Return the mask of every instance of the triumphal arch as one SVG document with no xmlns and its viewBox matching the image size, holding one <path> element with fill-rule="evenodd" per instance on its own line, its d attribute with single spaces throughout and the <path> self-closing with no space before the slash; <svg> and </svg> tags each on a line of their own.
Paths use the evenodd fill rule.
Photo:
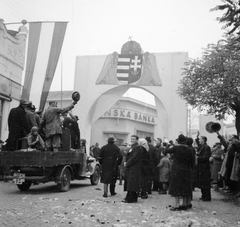
<svg viewBox="0 0 240 227">
<path fill-rule="evenodd" d="M 155 100 L 157 113 L 157 118 L 155 123 L 154 132 L 155 138 L 165 138 L 175 140 L 180 133 L 186 134 L 187 126 L 187 111 L 185 102 L 177 95 L 176 91 L 183 72 L 184 63 L 188 61 L 188 54 L 184 52 L 154 53 L 144 52 L 139 43 L 131 40 L 122 46 L 120 53 L 115 51 L 108 55 L 77 56 L 76 61 L 75 73 L 74 90 L 80 91 L 81 99 L 74 109 L 74 114 L 78 114 L 80 121 L 81 137 L 91 142 L 91 130 L 93 123 L 97 120 L 118 101 L 129 88 L 140 88 L 150 93 L 155 96 Z"/>
</svg>

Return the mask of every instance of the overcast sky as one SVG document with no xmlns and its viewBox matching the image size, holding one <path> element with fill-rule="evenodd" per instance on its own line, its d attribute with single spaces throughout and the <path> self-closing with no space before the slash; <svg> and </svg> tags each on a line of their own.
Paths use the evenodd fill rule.
<svg viewBox="0 0 240 227">
<path fill-rule="evenodd" d="M 222 36 L 224 32 L 220 27 L 224 26 L 216 21 L 216 17 L 222 15 L 222 12 L 210 12 L 210 9 L 219 4 L 223 4 L 221 0 L 119 0 L 0 0 L 0 16 L 6 23 L 19 22 L 23 19 L 30 21 L 69 21 L 68 26 L 59 63 L 62 61 L 62 70 L 63 90 L 73 90 L 75 63 L 76 56 L 87 55 L 102 55 L 109 54 L 115 51 L 119 53 L 123 44 L 128 41 L 129 36 L 140 44 L 144 52 L 147 51 L 152 53 L 182 51 L 188 52 L 190 58 L 200 57 L 202 52 L 202 48 L 207 47 L 207 44 L 216 43 Z M 51 90 L 60 90 L 61 86 L 61 67 L 58 63 L 56 74 L 52 85 Z M 14 27 L 9 25 L 9 29 Z M 18 24 L 14 28 L 18 28 Z"/>
</svg>

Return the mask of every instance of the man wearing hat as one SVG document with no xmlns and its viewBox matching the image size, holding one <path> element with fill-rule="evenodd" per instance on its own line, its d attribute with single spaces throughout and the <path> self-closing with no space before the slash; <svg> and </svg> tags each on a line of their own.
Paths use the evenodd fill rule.
<svg viewBox="0 0 240 227">
<path fill-rule="evenodd" d="M 151 168 L 151 181 L 147 190 L 148 192 L 148 194 L 152 194 L 152 185 L 156 186 L 155 187 L 155 190 L 158 190 L 159 178 L 159 173 L 157 165 L 159 164 L 158 161 L 157 155 L 157 151 L 156 147 L 153 146 L 151 142 L 151 137 L 147 137 L 145 138 L 148 143 L 149 149 L 150 164 Z"/>
<path fill-rule="evenodd" d="M 126 160 L 126 156 L 129 149 L 128 144 L 129 143 L 124 143 L 120 146 L 120 150 L 122 157 L 122 161 L 120 166 L 119 167 L 119 185 L 122 185 L 122 181 L 125 176 L 124 169 L 124 163 Z"/>
<path fill-rule="evenodd" d="M 107 141 L 108 143 L 101 148 L 100 151 L 98 159 L 99 159 L 99 163 L 101 164 L 101 171 L 102 169 L 101 176 L 101 181 L 104 185 L 104 192 L 103 197 L 107 197 L 108 195 L 108 186 L 110 183 L 110 192 L 112 196 L 116 195 L 115 188 L 116 181 L 117 179 L 118 169 L 118 165 L 120 165 L 122 161 L 122 156 L 120 150 L 120 148 L 116 145 L 114 143 L 116 140 L 113 135 L 109 135 Z"/>
<path fill-rule="evenodd" d="M 33 107 L 32 102 L 28 102 L 30 103 L 27 105 L 25 109 L 26 115 L 27 120 L 29 125 L 30 125 L 30 129 L 31 128 L 35 126 L 39 127 L 38 126 L 38 125 L 36 121 L 35 114 L 33 112 Z"/>
<path fill-rule="evenodd" d="M 74 121 L 70 124 L 69 128 L 71 136 L 71 148 L 74 149 L 79 149 L 80 147 L 80 131 L 79 127 L 78 122 L 79 119 L 77 115 L 73 116 L 69 111 L 71 117 L 73 120 Z"/>
<path fill-rule="evenodd" d="M 8 136 L 6 149 L 9 151 L 13 151 L 17 149 L 17 140 L 24 137 L 28 134 L 30 133 L 31 128 L 27 120 L 26 115 L 25 109 L 30 102 L 26 100 L 22 99 L 20 102 L 19 106 L 15 108 L 12 108 L 10 111 L 8 119 L 8 124 L 9 134 Z"/>
<path fill-rule="evenodd" d="M 38 113 L 37 111 L 36 113 L 36 109 L 35 105 L 32 105 L 31 108 L 32 113 L 34 114 L 35 120 L 37 124 L 37 127 L 41 126 L 40 125 L 41 118 L 40 117 Z"/>
<path fill-rule="evenodd" d="M 197 151 L 197 174 L 198 186 L 201 190 L 202 196 L 199 198 L 203 201 L 211 201 L 211 178 L 210 165 L 209 160 L 211 156 L 211 149 L 207 143 L 207 137 L 205 136 L 200 136 L 200 138 L 198 138 L 195 140 L 198 146 Z"/>
<path fill-rule="evenodd" d="M 46 148 L 49 150 L 53 150 L 53 153 L 57 153 L 60 149 L 61 145 L 61 138 L 62 132 L 60 114 L 62 114 L 69 111 L 74 108 L 74 107 L 77 102 L 78 101 L 72 101 L 74 102 L 70 105 L 64 108 L 58 108 L 57 106 L 57 102 L 55 101 L 51 101 L 50 103 L 49 101 L 49 106 L 44 113 L 40 123 L 40 129 L 41 131 L 44 127 L 45 129 L 45 135 L 46 139 L 45 144 L 46 142 Z"/>
<path fill-rule="evenodd" d="M 163 145 L 162 144 L 162 139 L 160 138 L 158 138 L 154 141 L 156 142 L 156 146 L 155 147 L 157 151 L 156 150 L 157 156 L 157 165 L 159 164 L 163 156 L 163 153 L 162 153 L 165 149 Z M 155 175 L 153 183 L 153 187 L 152 190 L 155 191 L 161 191 L 162 189 L 162 185 L 159 181 L 159 171 L 157 171 L 156 175 Z"/>
</svg>

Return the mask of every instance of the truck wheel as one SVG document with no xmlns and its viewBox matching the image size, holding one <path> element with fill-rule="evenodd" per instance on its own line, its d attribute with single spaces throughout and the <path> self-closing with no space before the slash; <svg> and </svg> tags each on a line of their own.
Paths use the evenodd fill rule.
<svg viewBox="0 0 240 227">
<path fill-rule="evenodd" d="M 58 187 L 61 192 L 65 192 L 69 190 L 70 186 L 71 176 L 71 174 L 68 168 L 65 168 L 62 172 L 60 178 L 60 183 L 58 183 Z"/>
<path fill-rule="evenodd" d="M 90 177 L 90 181 L 92 185 L 97 185 L 99 181 L 100 177 L 100 167 L 97 165 L 95 168 L 94 172 Z"/>
<path fill-rule="evenodd" d="M 20 191 L 28 191 L 31 186 L 31 182 L 29 181 L 25 181 L 27 182 L 23 182 L 22 184 L 17 185 L 17 187 L 18 187 Z"/>
</svg>

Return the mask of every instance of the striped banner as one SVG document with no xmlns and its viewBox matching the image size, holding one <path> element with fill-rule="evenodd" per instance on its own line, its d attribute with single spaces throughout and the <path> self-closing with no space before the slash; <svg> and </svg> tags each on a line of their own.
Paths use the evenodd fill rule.
<svg viewBox="0 0 240 227">
<path fill-rule="evenodd" d="M 32 101 L 32 102 L 39 110 L 43 110 L 46 101 L 56 69 L 61 50 L 67 26 L 67 22 L 30 22 L 29 25 L 29 34 L 28 47 L 26 69 L 22 98 Z"/>
</svg>

